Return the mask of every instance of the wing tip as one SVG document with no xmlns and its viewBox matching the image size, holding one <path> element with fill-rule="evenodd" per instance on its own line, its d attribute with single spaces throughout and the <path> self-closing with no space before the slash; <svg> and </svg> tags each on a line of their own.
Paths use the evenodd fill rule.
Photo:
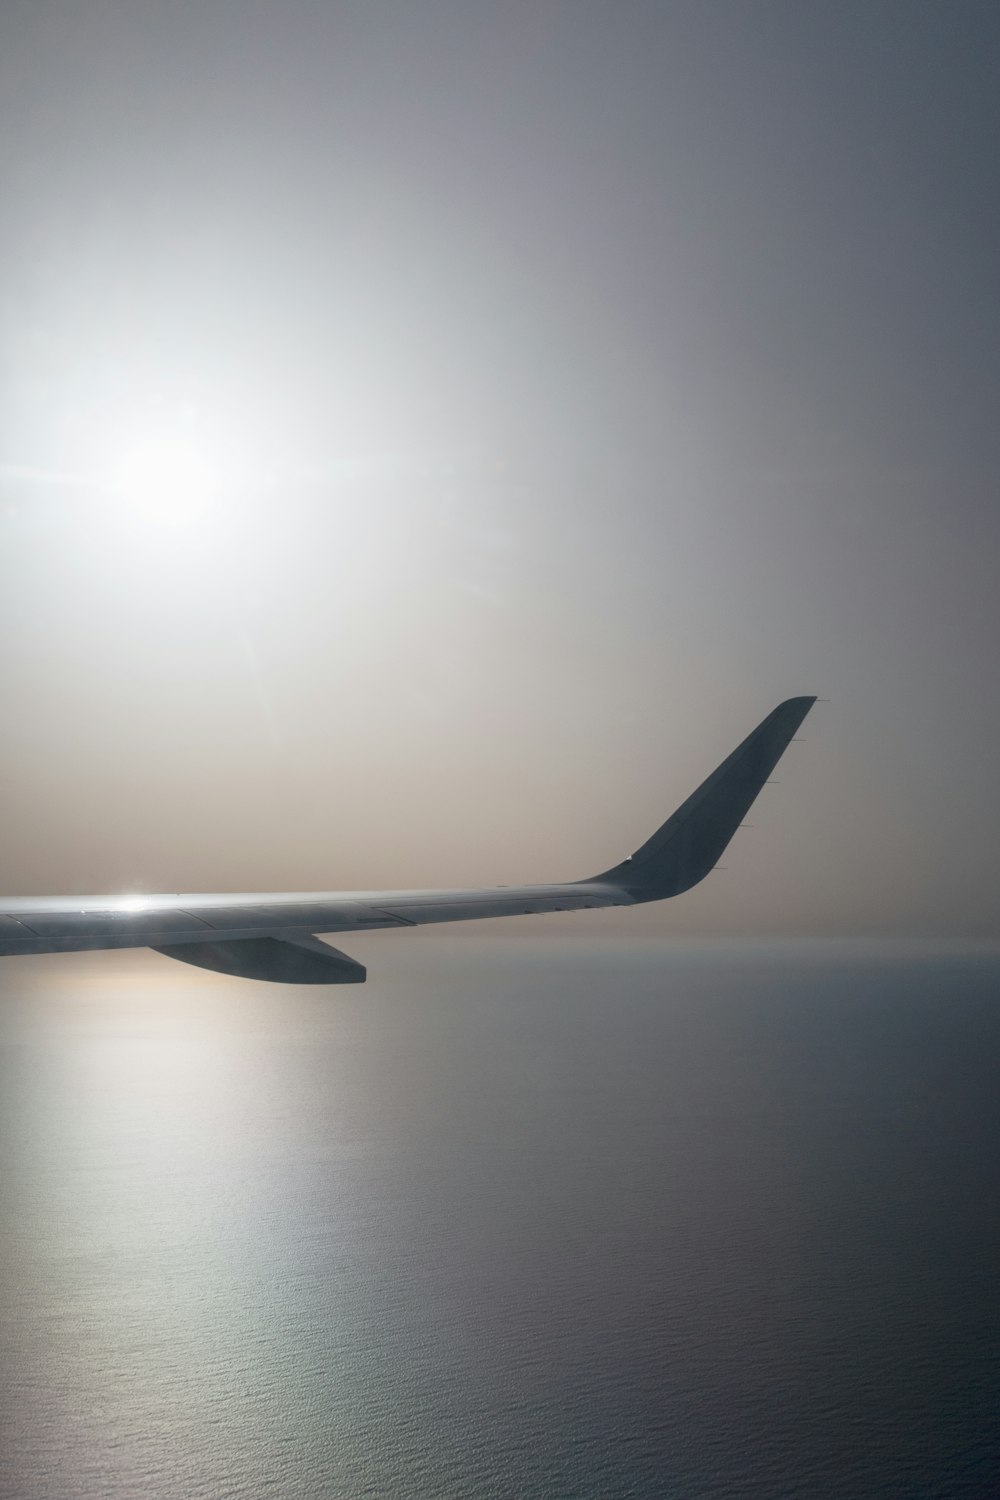
<svg viewBox="0 0 1000 1500">
<path fill-rule="evenodd" d="M 805 714 L 818 700 L 816 695 L 801 695 L 791 697 L 785 700 L 773 711 L 775 714 L 795 711 Z"/>
</svg>

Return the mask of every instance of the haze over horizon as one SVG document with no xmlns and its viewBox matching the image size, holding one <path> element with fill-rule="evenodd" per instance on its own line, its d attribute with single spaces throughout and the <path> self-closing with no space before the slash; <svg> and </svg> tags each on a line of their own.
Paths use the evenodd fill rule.
<svg viewBox="0 0 1000 1500">
<path fill-rule="evenodd" d="M 531 930 L 997 938 L 997 498 L 999 13 L 990 5 L 758 3 L 403 5 L 54 2 L 8 7 L 0 24 L 0 521 L 4 893 L 406 887 L 564 879 L 604 868 L 633 849 L 779 700 L 803 692 L 823 695 L 717 875 L 662 908 L 533 921 Z"/>
</svg>

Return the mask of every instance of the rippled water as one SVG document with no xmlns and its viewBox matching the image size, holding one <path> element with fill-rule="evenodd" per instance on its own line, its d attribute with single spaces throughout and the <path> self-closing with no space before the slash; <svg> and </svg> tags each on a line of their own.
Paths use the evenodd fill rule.
<svg viewBox="0 0 1000 1500">
<path fill-rule="evenodd" d="M 370 984 L 340 991 L 273 989 L 210 976 L 145 955 L 7 961 L 0 967 L 2 1492 L 22 1500 L 114 1500 L 118 1497 L 568 1497 L 989 1496 L 1000 1471 L 1000 1209 L 998 1205 L 1000 960 L 987 956 L 896 956 L 829 946 L 748 947 L 408 936 L 366 940 Z"/>
</svg>

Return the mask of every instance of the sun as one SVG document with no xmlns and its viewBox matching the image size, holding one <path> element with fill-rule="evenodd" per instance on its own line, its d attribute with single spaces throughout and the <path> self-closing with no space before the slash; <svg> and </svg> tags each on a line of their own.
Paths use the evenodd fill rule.
<svg viewBox="0 0 1000 1500">
<path fill-rule="evenodd" d="M 112 466 L 111 487 L 116 496 L 149 519 L 168 523 L 189 521 L 204 513 L 218 497 L 222 484 L 222 473 L 207 449 L 185 434 L 143 437 L 123 449 Z"/>
</svg>

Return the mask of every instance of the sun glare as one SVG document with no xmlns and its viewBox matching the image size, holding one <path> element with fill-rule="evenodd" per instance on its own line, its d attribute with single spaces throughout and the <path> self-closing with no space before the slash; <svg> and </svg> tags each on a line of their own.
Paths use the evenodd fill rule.
<svg viewBox="0 0 1000 1500">
<path fill-rule="evenodd" d="M 149 899 L 143 896 L 130 895 L 119 898 L 115 903 L 113 910 L 125 912 L 143 912 L 149 907 Z"/>
<path fill-rule="evenodd" d="M 130 446 L 122 451 L 112 468 L 112 487 L 115 494 L 149 518 L 167 523 L 194 520 L 217 499 L 223 478 L 210 454 L 197 443 L 183 436 L 145 439 Z"/>
</svg>

